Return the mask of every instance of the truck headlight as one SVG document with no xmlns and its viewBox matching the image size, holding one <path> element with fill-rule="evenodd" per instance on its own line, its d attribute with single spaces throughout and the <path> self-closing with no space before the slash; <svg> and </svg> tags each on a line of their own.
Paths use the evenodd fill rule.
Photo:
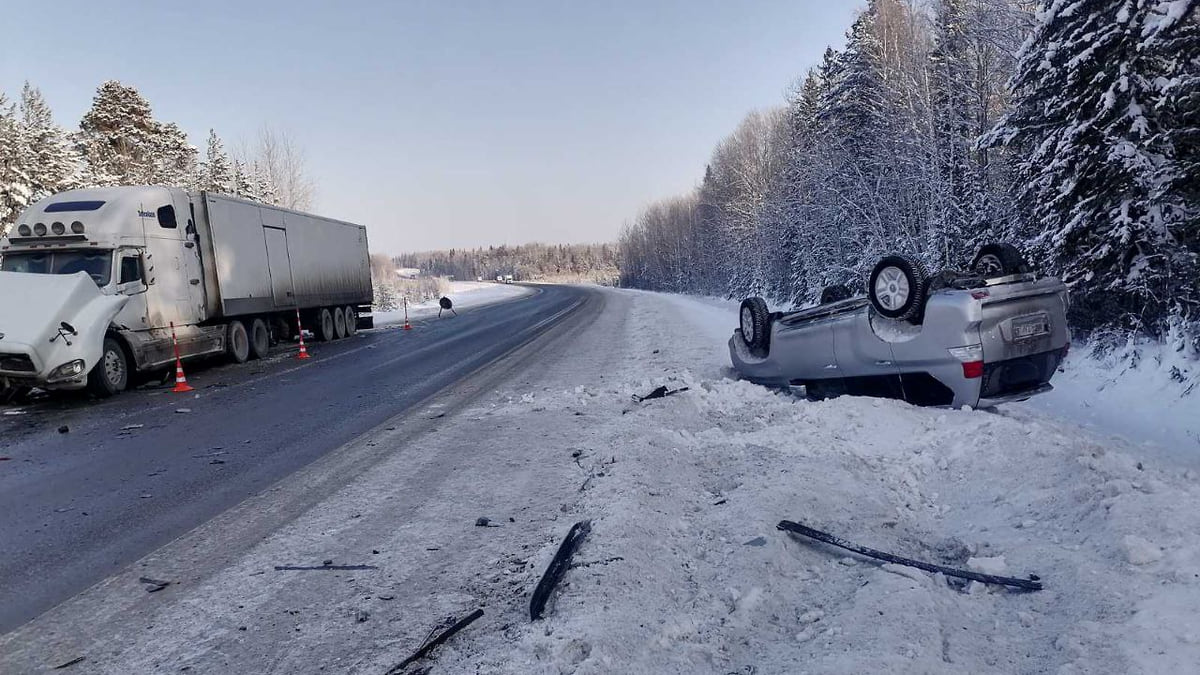
<svg viewBox="0 0 1200 675">
<path fill-rule="evenodd" d="M 53 370 L 47 378 L 50 382 L 74 378 L 84 373 L 85 363 L 82 359 L 77 359 L 61 365 Z"/>
</svg>

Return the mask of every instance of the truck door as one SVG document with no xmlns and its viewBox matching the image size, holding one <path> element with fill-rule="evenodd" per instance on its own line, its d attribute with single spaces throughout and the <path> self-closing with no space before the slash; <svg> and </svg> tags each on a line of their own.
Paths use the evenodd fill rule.
<svg viewBox="0 0 1200 675">
<path fill-rule="evenodd" d="M 172 202 L 179 228 L 182 232 L 183 243 L 180 252 L 180 269 L 186 280 L 185 295 L 179 299 L 179 304 L 187 306 L 183 316 L 193 317 L 196 322 L 204 321 L 207 317 L 206 289 L 204 284 L 203 263 L 198 239 L 194 208 L 187 193 L 181 190 L 172 189 Z"/>
<path fill-rule="evenodd" d="M 266 245 L 272 292 L 275 306 L 281 308 L 295 306 L 292 274 L 287 244 L 287 233 L 285 229 L 273 227 L 264 227 Z"/>
</svg>

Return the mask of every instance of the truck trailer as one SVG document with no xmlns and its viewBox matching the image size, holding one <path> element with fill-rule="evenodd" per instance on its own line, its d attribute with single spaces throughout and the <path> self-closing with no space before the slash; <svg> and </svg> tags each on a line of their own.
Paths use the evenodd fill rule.
<svg viewBox="0 0 1200 675">
<path fill-rule="evenodd" d="M 221 194 L 153 186 L 133 186 L 74 190 L 51 196 L 30 206 L 0 243 L 0 388 L 86 389 L 103 398 L 120 392 L 139 376 L 161 372 L 175 360 L 175 343 L 182 359 L 225 354 L 237 363 L 267 355 L 272 344 L 297 336 L 298 320 L 319 340 L 332 342 L 371 326 L 372 289 L 365 227 Z"/>
</svg>

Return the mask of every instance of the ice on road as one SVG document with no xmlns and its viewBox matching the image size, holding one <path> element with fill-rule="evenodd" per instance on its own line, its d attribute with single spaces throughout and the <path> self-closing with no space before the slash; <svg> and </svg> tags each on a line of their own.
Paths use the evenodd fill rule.
<svg viewBox="0 0 1200 675">
<path fill-rule="evenodd" d="M 90 672 L 222 672 L 232 669 L 279 672 L 382 672 L 416 650 L 433 627 L 482 607 L 486 615 L 440 648 L 429 662 L 435 673 L 1057 672 L 1070 673 L 1189 672 L 1200 662 L 1200 488 L 1196 471 L 1156 448 L 1089 431 L 1029 404 L 988 411 L 921 409 L 897 401 L 857 398 L 812 402 L 733 379 L 724 343 L 734 326 L 729 306 L 642 292 L 606 290 L 604 310 L 590 325 L 559 336 L 523 371 L 459 409 L 425 409 L 422 422 L 363 439 L 395 450 L 332 497 L 297 515 L 292 524 L 235 555 L 218 572 L 147 594 L 135 579 L 186 568 L 187 556 L 222 555 L 223 528 L 272 501 L 262 495 L 0 641 L 0 670 L 87 655 Z M 945 565 L 1042 578 L 1045 591 L 1020 593 L 871 561 L 775 530 L 779 519 L 796 520 L 866 546 Z M 541 622 L 528 622 L 529 594 L 572 522 L 591 518 L 592 527 Z M 326 559 L 378 568 L 359 571 L 275 572 L 276 564 L 319 564 Z M 639 404 L 630 399 L 662 385 L 689 391 Z M 499 527 L 475 527 L 482 515 Z"/>
</svg>

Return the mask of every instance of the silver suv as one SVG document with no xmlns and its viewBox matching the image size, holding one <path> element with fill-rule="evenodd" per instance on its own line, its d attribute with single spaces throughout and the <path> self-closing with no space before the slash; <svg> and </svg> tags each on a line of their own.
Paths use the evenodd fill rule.
<svg viewBox="0 0 1200 675">
<path fill-rule="evenodd" d="M 810 399 L 848 394 L 900 398 L 915 404 L 983 407 L 1024 399 L 1051 390 L 1050 380 L 1068 351 L 1070 339 L 1066 318 L 1069 293 L 1060 279 L 1035 275 L 1018 250 L 1003 243 L 981 247 L 968 272 L 946 271 L 930 277 L 918 261 L 903 255 L 885 256 L 874 268 L 866 286 L 866 297 L 856 297 L 844 286 L 827 287 L 818 306 L 786 313 L 770 313 L 762 298 L 747 298 L 740 307 L 740 325 L 728 343 L 734 368 L 748 380 L 774 386 L 804 386 Z"/>
</svg>

